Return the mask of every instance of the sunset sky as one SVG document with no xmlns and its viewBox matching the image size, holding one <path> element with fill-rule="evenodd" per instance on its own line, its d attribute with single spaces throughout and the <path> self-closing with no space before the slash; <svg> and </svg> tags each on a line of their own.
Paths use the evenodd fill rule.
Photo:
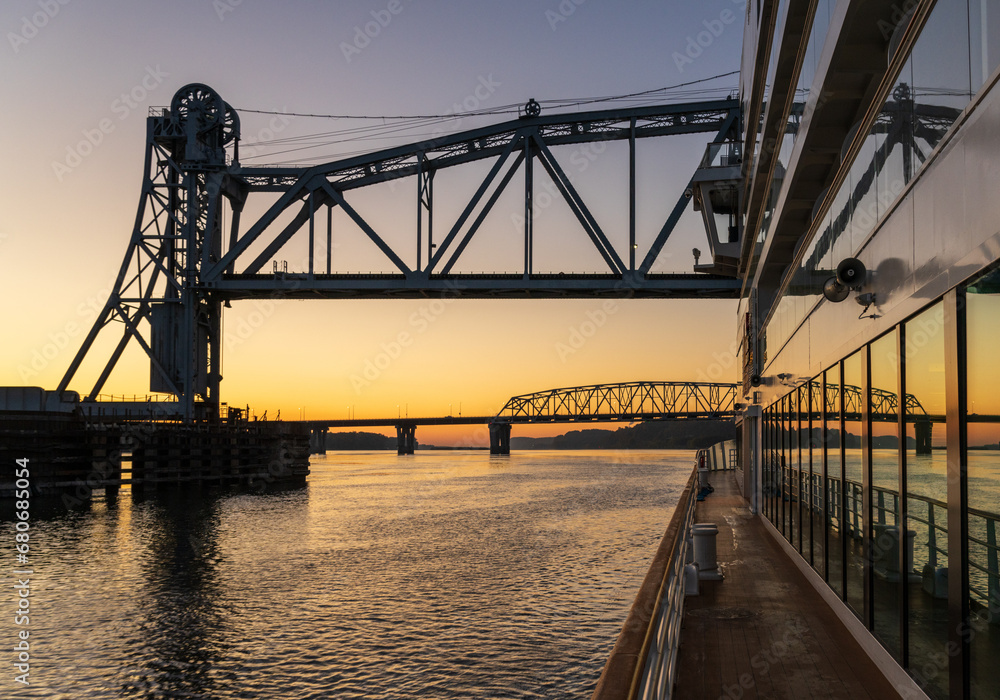
<svg viewBox="0 0 1000 700">
<path fill-rule="evenodd" d="M 521 105 L 528 101 L 614 96 L 676 85 L 738 70 L 745 6 L 728 0 L 695 3 L 592 0 L 481 2 L 394 0 L 344 3 L 187 0 L 168 3 L 110 1 L 18 0 L 0 6 L 5 127 L 0 137 L 0 258 L 5 342 L 0 347 L 0 384 L 55 388 L 109 292 L 131 233 L 141 182 L 147 108 L 168 105 L 176 89 L 192 81 L 210 84 L 241 114 L 245 163 L 311 163 L 418 140 L 427 132 L 406 132 L 358 141 L 330 134 L 359 126 L 355 121 L 260 115 L 243 110 L 362 115 L 444 114 Z M 237 302 L 225 315 L 223 401 L 286 418 L 379 417 L 407 411 L 410 416 L 495 414 L 511 395 L 557 387 L 635 380 L 734 380 L 735 302 L 723 301 L 454 301 Z M 638 244 L 645 251 L 692 173 L 710 134 L 639 142 Z M 592 152 L 569 148 L 555 152 L 623 257 L 627 255 L 627 158 L 621 145 Z M 536 268 L 567 271 L 600 270 L 586 237 L 561 206 L 553 205 L 536 222 Z M 518 261 L 513 201 L 502 201 L 462 263 L 471 271 L 503 271 Z M 403 193 L 379 191 L 355 194 L 356 207 L 402 249 L 413 239 L 412 181 L 406 180 Z M 484 170 L 471 167 L 436 179 L 436 231 L 444 231 Z M 689 272 L 692 246 L 708 250 L 698 215 L 689 210 L 654 269 Z M 130 395 L 148 392 L 148 361 L 136 346 L 128 351 L 104 391 Z M 371 245 L 345 228 L 333 255 L 352 272 L 379 269 L 362 246 Z M 423 442 L 485 442 L 473 429 L 419 429 Z M 97 351 L 70 388 L 87 393 L 108 353 Z M 738 84 L 736 75 L 697 85 L 705 97 L 720 97 Z M 492 116 L 444 121 L 447 133 L 511 118 Z M 320 133 L 306 150 L 288 152 L 284 139 Z M 515 435 L 560 434 L 567 426 L 515 430 Z M 276 257 L 293 261 L 298 250 L 292 245 Z M 401 333 L 410 342 L 396 349 Z"/>
</svg>

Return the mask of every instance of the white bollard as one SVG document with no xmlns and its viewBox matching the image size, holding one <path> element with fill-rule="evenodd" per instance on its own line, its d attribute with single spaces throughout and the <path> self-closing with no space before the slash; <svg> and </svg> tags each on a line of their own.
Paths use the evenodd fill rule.
<svg viewBox="0 0 1000 700">
<path fill-rule="evenodd" d="M 700 523 L 692 526 L 695 562 L 699 568 L 699 579 L 704 580 L 720 580 L 724 577 L 718 570 L 716 558 L 716 537 L 718 533 L 718 527 L 713 523 Z"/>
<path fill-rule="evenodd" d="M 710 469 L 705 468 L 698 468 L 698 474 L 699 486 L 701 490 L 709 486 L 708 477 Z"/>
</svg>

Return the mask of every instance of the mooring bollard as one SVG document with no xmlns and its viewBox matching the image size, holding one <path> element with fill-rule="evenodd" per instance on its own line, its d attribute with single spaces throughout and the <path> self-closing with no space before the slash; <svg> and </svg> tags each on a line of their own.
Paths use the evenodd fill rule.
<svg viewBox="0 0 1000 700">
<path fill-rule="evenodd" d="M 691 563 L 684 566 L 683 572 L 684 592 L 685 596 L 695 596 L 699 595 L 699 572 L 697 564 Z"/>
<path fill-rule="evenodd" d="M 720 580 L 724 577 L 718 570 L 716 558 L 716 537 L 718 533 L 718 527 L 713 523 L 700 523 L 692 526 L 695 562 L 699 569 L 699 579 L 704 580 Z"/>
</svg>

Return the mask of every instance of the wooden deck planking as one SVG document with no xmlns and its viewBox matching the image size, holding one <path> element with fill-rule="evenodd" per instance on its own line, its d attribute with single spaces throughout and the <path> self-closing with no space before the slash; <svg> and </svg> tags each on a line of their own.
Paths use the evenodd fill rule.
<svg viewBox="0 0 1000 700">
<path fill-rule="evenodd" d="M 712 522 L 718 526 L 717 558 L 726 580 L 700 582 L 701 595 L 687 597 L 678 662 L 678 676 L 674 697 L 683 699 L 790 698 L 876 698 L 883 700 L 900 697 L 832 611 L 776 543 L 756 516 L 750 514 L 731 473 L 722 472 L 711 475 L 715 492 L 697 506 L 695 522 Z"/>
</svg>

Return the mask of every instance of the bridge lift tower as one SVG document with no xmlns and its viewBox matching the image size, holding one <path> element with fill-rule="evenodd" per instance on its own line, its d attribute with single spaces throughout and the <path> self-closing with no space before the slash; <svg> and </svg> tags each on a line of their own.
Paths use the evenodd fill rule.
<svg viewBox="0 0 1000 700">
<path fill-rule="evenodd" d="M 208 86 L 190 83 L 174 95 L 169 108 L 153 109 L 148 119 L 143 184 L 133 232 L 112 293 L 57 388 L 64 393 L 102 332 L 117 328 L 120 334 L 85 402 L 95 401 L 130 341 L 138 344 L 150 360 L 150 391 L 171 395 L 174 400 L 144 404 L 151 417 L 189 422 L 218 418 L 220 406 L 222 308 L 232 300 L 260 298 L 419 298 L 443 294 L 476 298 L 736 298 L 740 289 L 727 256 L 739 243 L 737 232 L 726 227 L 724 241 L 717 233 L 709 245 L 716 263 L 688 274 L 658 273 L 651 269 L 693 194 L 698 206 L 712 223 L 733 208 L 729 170 L 720 174 L 717 153 L 727 153 L 726 168 L 738 166 L 733 144 L 738 138 L 740 106 L 736 99 L 615 109 L 546 116 L 532 99 L 519 119 L 311 167 L 241 166 L 239 159 L 240 122 L 236 111 Z M 708 176 L 693 177 L 644 255 L 636 242 L 636 141 L 644 138 L 705 132 L 713 136 Z M 618 229 L 628 234 L 628 251 L 617 250 L 562 167 L 552 147 L 597 141 L 626 141 L 629 153 L 629 215 Z M 537 272 L 533 263 L 534 165 L 542 166 L 582 229 L 581 244 L 592 244 L 609 269 L 598 273 Z M 501 195 L 519 172 L 524 180 L 524 270 L 472 274 L 455 272 L 456 263 Z M 408 177 L 416 183 L 415 246 L 394 250 L 347 200 L 351 190 Z M 433 237 L 434 173 L 477 160 L 493 160 L 491 169 L 443 236 Z M 334 273 L 329 255 L 333 208 L 339 208 L 385 256 L 390 273 Z M 296 235 L 308 238 L 308 264 L 297 270 L 267 270 L 277 253 Z M 240 222 L 247 200 L 258 192 L 278 197 L 256 221 Z M 316 252 L 325 222 L 327 247 L 325 272 Z M 724 191 L 729 200 L 707 191 L 708 184 Z"/>
<path fill-rule="evenodd" d="M 226 148 L 232 143 L 238 163 L 239 120 L 236 111 L 209 87 L 192 83 L 174 94 L 169 110 L 148 116 L 144 176 L 134 231 L 113 291 L 59 385 L 59 392 L 64 392 L 102 329 L 120 323 L 122 334 L 89 397 L 96 398 L 129 342 L 134 339 L 150 359 L 150 391 L 176 395 L 179 405 L 160 412 L 162 417 L 181 417 L 187 421 L 219 414 L 222 302 L 199 287 L 201 268 L 222 256 L 222 199 L 227 198 L 237 213 L 242 207 L 246 192 L 230 171 Z M 143 332 L 142 323 L 148 323 L 148 335 Z"/>
</svg>

